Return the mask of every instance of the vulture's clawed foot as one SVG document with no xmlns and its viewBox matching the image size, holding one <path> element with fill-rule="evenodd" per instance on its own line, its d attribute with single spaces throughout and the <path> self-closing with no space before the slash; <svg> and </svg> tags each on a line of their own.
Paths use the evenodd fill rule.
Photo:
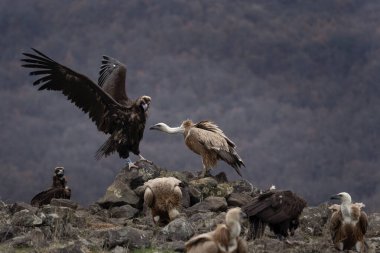
<svg viewBox="0 0 380 253">
<path fill-rule="evenodd" d="M 133 163 L 128 163 L 128 168 L 129 170 L 134 169 L 132 168 L 138 169 L 139 167 Z"/>
<path fill-rule="evenodd" d="M 286 239 L 284 240 L 283 240 L 286 244 L 291 245 L 295 244 L 293 243 L 295 242 L 292 242 L 287 239 Z"/>
<path fill-rule="evenodd" d="M 144 161 L 152 165 L 153 165 L 153 162 L 144 158 L 142 155 L 139 155 L 140 161 Z"/>
<path fill-rule="evenodd" d="M 132 168 L 138 169 L 138 166 L 129 159 L 131 158 L 127 158 L 127 165 L 129 170 L 134 169 Z"/>
<path fill-rule="evenodd" d="M 211 173 L 208 171 L 202 171 L 198 176 L 198 178 L 212 177 Z"/>
</svg>

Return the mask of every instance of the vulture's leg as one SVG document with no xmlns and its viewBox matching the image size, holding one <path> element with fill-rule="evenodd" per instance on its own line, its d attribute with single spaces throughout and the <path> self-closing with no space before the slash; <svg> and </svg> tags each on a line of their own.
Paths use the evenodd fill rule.
<svg viewBox="0 0 380 253">
<path fill-rule="evenodd" d="M 209 170 L 206 165 L 203 163 L 203 169 L 201 175 L 200 173 L 200 178 L 202 178 L 206 177 L 211 176 L 210 172 L 210 168 Z"/>
<path fill-rule="evenodd" d="M 362 241 L 357 241 L 355 245 L 355 248 L 357 252 L 361 253 L 365 252 L 364 249 L 365 249 L 364 244 Z"/>
</svg>

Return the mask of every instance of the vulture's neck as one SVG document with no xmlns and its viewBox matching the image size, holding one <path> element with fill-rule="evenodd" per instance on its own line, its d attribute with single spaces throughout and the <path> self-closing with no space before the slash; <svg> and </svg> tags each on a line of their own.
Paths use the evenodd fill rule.
<svg viewBox="0 0 380 253">
<path fill-rule="evenodd" d="M 239 222 L 234 221 L 232 222 L 227 222 L 227 224 L 226 224 L 230 232 L 230 239 L 235 238 L 239 236 L 241 231 L 241 227 Z"/>
<path fill-rule="evenodd" d="M 163 125 L 161 129 L 162 131 L 170 134 L 183 133 L 184 133 L 185 129 L 180 126 L 181 127 L 170 127 L 167 125 Z"/>
<path fill-rule="evenodd" d="M 341 206 L 341 210 L 343 218 L 345 222 L 351 222 L 352 219 L 351 214 L 351 200 L 346 199 L 348 200 L 343 200 Z"/>
</svg>

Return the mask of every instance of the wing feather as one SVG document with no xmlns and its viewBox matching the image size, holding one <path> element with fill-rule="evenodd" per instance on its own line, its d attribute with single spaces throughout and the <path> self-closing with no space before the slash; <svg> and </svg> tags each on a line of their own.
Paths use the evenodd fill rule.
<svg viewBox="0 0 380 253">
<path fill-rule="evenodd" d="M 123 107 L 101 88 L 85 76 L 74 71 L 56 62 L 47 56 L 37 50 L 32 48 L 35 54 L 27 53 L 22 53 L 29 58 L 27 58 L 20 60 L 27 63 L 22 65 L 23 67 L 28 68 L 35 69 L 35 71 L 31 71 L 29 75 L 38 76 L 43 76 L 33 82 L 33 85 L 40 85 L 39 90 L 52 90 L 61 91 L 69 100 L 88 114 L 92 121 L 96 123 L 98 129 L 106 133 L 110 133 L 110 126 L 113 119 L 109 116 L 113 114 L 108 111 L 114 111 Z"/>
<path fill-rule="evenodd" d="M 52 198 L 65 198 L 67 197 L 64 188 L 50 188 L 50 189 L 43 191 L 39 193 L 35 196 L 33 198 L 31 201 L 31 205 L 35 206 L 39 206 L 49 204 Z"/>
<path fill-rule="evenodd" d="M 205 146 L 206 149 L 214 151 L 218 156 L 219 159 L 221 159 L 234 168 L 237 173 L 242 176 L 240 169 L 241 166 L 245 166 L 243 161 L 237 153 L 235 149 L 236 145 L 225 136 L 224 134 L 216 125 L 207 123 L 208 124 L 201 124 L 199 123 L 194 126 L 202 126 L 200 127 L 195 127 L 191 129 L 191 134 L 194 134 L 196 138 L 201 144 Z"/>
<path fill-rule="evenodd" d="M 363 211 L 361 211 L 359 219 L 359 223 L 358 221 L 357 226 L 359 226 L 362 234 L 364 235 L 366 233 L 368 226 L 368 219 L 367 214 Z"/>
<path fill-rule="evenodd" d="M 217 125 L 211 121 L 203 120 L 196 124 L 195 127 L 198 128 L 213 132 L 219 135 L 226 140 L 229 145 L 234 148 L 236 147 L 235 143 L 231 141 Z"/>
<path fill-rule="evenodd" d="M 334 243 L 336 243 L 342 240 L 342 233 L 341 229 L 342 219 L 343 221 L 341 210 L 334 212 L 333 213 L 330 219 L 329 226 L 330 234 Z"/>
<path fill-rule="evenodd" d="M 126 67 L 121 63 L 115 59 L 108 56 L 103 56 L 102 62 L 99 73 L 98 84 L 99 86 L 103 87 L 103 90 L 113 97 L 116 101 L 120 103 L 124 103 L 128 101 L 128 96 L 127 98 L 125 87 L 126 71 Z"/>
<path fill-rule="evenodd" d="M 189 249 L 199 243 L 201 243 L 207 241 L 213 241 L 213 237 L 215 233 L 215 231 L 210 231 L 212 232 L 205 233 L 198 235 L 194 236 L 188 240 L 185 244 L 185 246 L 188 250 Z"/>
</svg>

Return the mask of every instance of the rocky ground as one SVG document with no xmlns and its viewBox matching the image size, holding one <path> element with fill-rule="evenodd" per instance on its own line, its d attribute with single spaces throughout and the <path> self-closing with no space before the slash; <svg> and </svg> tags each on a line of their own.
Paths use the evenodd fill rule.
<svg viewBox="0 0 380 253">
<path fill-rule="evenodd" d="M 40 208 L 33 207 L 25 203 L 19 203 L 9 204 L 0 202 L 0 252 L 70 253 L 107 252 L 119 253 L 128 252 L 183 252 L 185 241 L 195 234 L 207 232 L 213 229 L 215 225 L 224 221 L 225 211 L 232 206 L 240 206 L 249 201 L 260 191 L 245 180 L 230 182 L 222 175 L 213 178 L 195 179 L 191 173 L 170 171 L 164 170 L 145 162 L 138 162 L 139 169 L 130 170 L 123 168 L 102 198 L 88 208 L 84 208 L 69 200 L 53 200 L 51 204 Z M 263 239 L 248 242 L 250 252 L 284 252 L 305 253 L 336 252 L 332 247 L 327 226 L 329 214 L 326 204 L 316 207 L 309 207 L 304 210 L 301 219 L 301 224 L 295 235 L 286 242 L 276 240 L 268 230 Z M 148 210 L 143 206 L 143 183 L 150 179 L 164 176 L 174 176 L 186 183 L 183 192 L 183 206 L 181 217 L 173 221 L 164 227 L 159 227 L 154 224 Z M 380 213 L 369 214 L 369 230 L 367 234 L 367 240 L 371 253 L 380 252 Z M 243 223 L 243 237 L 247 231 L 247 223 Z"/>
</svg>

